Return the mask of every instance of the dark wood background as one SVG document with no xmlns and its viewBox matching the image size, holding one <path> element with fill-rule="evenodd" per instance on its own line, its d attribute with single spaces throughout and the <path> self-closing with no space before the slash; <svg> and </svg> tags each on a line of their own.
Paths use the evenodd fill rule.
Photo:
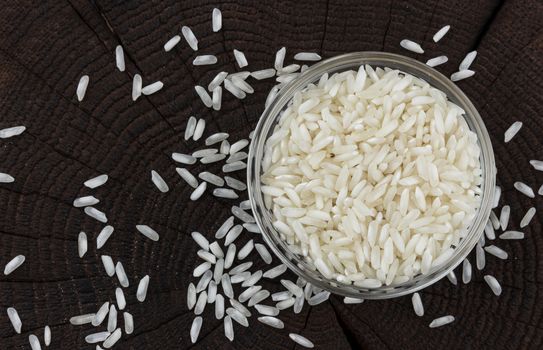
<svg viewBox="0 0 543 350">
<path fill-rule="evenodd" d="M 0 128 L 24 124 L 28 129 L 23 135 L 0 141 L 0 171 L 14 175 L 16 182 L 0 186 L 0 267 L 17 254 L 27 255 L 27 262 L 11 276 L 0 276 L 0 349 L 29 349 L 28 334 L 35 333 L 42 337 L 43 325 L 50 324 L 53 334 L 52 349 L 95 349 L 84 342 L 84 336 L 96 331 L 89 326 L 75 327 L 67 323 L 70 316 L 96 311 L 104 300 L 113 300 L 117 279 L 105 276 L 99 255 L 108 254 L 123 262 L 132 283 L 126 291 L 129 307 L 135 318 L 135 332 L 118 343 L 120 349 L 293 349 L 288 332 L 303 333 L 321 349 L 535 349 L 543 347 L 543 306 L 541 302 L 543 272 L 542 197 L 530 200 L 513 190 L 513 181 L 522 180 L 537 190 L 543 182 L 543 175 L 530 168 L 529 159 L 543 159 L 542 137 L 543 3 L 535 0 L 423 1 L 382 0 L 364 1 L 227 1 L 220 3 L 205 1 L 7 1 L 0 6 Z M 487 255 L 486 273 L 494 274 L 504 287 L 502 297 L 493 296 L 478 271 L 470 284 L 453 287 L 446 279 L 421 292 L 427 315 L 421 318 L 414 315 L 409 297 L 346 306 L 338 296 L 315 308 L 304 307 L 302 314 L 280 313 L 287 327 L 281 331 L 261 325 L 252 317 L 250 330 L 235 324 L 236 338 L 232 344 L 224 338 L 222 323 L 214 318 L 213 309 L 208 306 L 199 342 L 191 346 L 188 332 L 194 314 L 186 309 L 186 290 L 195 261 L 197 248 L 189 236 L 195 229 L 210 237 L 229 214 L 230 202 L 216 199 L 207 192 L 199 202 L 188 202 L 191 189 L 182 182 L 169 155 L 174 151 L 189 153 L 203 144 L 183 141 L 183 131 L 190 114 L 207 119 L 206 135 L 218 130 L 229 132 L 234 140 L 246 137 L 258 120 L 271 80 L 253 83 L 257 92 L 240 102 L 225 92 L 220 113 L 205 108 L 192 89 L 196 82 L 205 86 L 219 70 L 237 71 L 231 50 L 238 48 L 246 53 L 250 70 L 272 67 L 275 51 L 286 45 L 288 62 L 299 51 L 318 51 L 324 58 L 353 51 L 380 50 L 404 54 L 423 60 L 445 53 L 450 61 L 438 69 L 450 76 L 466 53 L 476 48 L 479 53 L 473 67 L 477 75 L 458 84 L 478 107 L 492 137 L 503 194 L 502 202 L 512 205 L 512 228 L 516 228 L 525 211 L 532 205 L 539 210 L 522 241 L 496 241 L 511 257 L 505 262 Z M 116 232 L 99 252 L 92 244 L 102 225 L 71 205 L 74 197 L 95 194 Z M 162 45 L 185 25 L 191 26 L 199 40 L 200 52 L 218 55 L 219 64 L 194 68 L 191 63 L 196 54 L 183 41 L 170 53 L 163 52 Z M 131 102 L 131 77 L 138 71 L 146 84 L 161 79 L 166 86 L 160 93 Z M 16 306 L 23 321 L 23 334 L 15 334 L 4 311 L 8 306 Z M 147 274 L 152 277 L 147 300 L 141 304 L 134 298 L 138 279 Z M 159 243 L 144 239 L 133 228 L 138 223 L 149 224 L 162 234 Z M 150 169 L 157 169 L 171 186 L 171 192 L 162 195 L 150 182 Z M 81 186 L 84 180 L 102 173 L 111 175 L 108 184 L 94 191 Z M 412 54 L 398 47 L 404 37 L 420 42 L 427 52 L 423 55 Z M 504 145 L 503 133 L 514 120 L 522 120 L 525 126 L 513 141 Z M 90 82 L 85 100 L 79 104 L 74 94 L 80 75 L 89 74 Z M 77 257 L 77 234 L 84 229 L 92 243 L 84 259 Z M 123 74 L 115 69 L 114 48 L 119 42 L 125 49 L 127 70 Z M 427 327 L 433 318 L 448 314 L 456 316 L 455 324 L 432 330 Z M 211 10 L 218 6 L 223 12 L 223 29 L 216 34 L 211 31 Z M 432 42 L 433 33 L 447 23 L 453 27 L 439 44 Z M 194 165 L 195 172 L 210 167 Z M 265 286 L 278 289 L 276 282 Z"/>
</svg>

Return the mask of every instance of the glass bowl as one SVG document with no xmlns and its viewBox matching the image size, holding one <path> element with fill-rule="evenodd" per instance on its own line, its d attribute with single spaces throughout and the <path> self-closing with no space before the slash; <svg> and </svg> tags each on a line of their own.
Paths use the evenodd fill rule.
<svg viewBox="0 0 543 350">
<path fill-rule="evenodd" d="M 383 299 L 397 297 L 415 292 L 432 284 L 444 277 L 464 260 L 477 243 L 489 218 L 495 186 L 495 162 L 491 142 L 483 120 L 470 100 L 451 80 L 432 68 L 416 60 L 396 54 L 380 52 L 356 52 L 330 58 L 314 65 L 284 87 L 264 112 L 258 122 L 250 148 L 247 173 L 249 198 L 256 221 L 266 242 L 278 258 L 297 275 L 316 287 L 347 297 L 367 299 Z M 349 70 L 357 70 L 361 64 L 368 64 L 374 67 L 389 67 L 415 76 L 446 93 L 449 100 L 464 109 L 466 121 L 472 131 L 476 133 L 481 151 L 480 162 L 482 170 L 481 203 L 465 237 L 460 242 L 447 262 L 435 268 L 425 275 L 418 274 L 405 283 L 386 285 L 376 288 L 364 288 L 353 285 L 342 284 L 334 279 L 327 279 L 311 266 L 301 257 L 292 252 L 272 224 L 273 214 L 266 208 L 261 190 L 261 163 L 263 158 L 265 142 L 272 132 L 281 115 L 296 92 L 305 89 L 308 84 L 317 82 L 324 73 L 332 74 Z"/>
</svg>

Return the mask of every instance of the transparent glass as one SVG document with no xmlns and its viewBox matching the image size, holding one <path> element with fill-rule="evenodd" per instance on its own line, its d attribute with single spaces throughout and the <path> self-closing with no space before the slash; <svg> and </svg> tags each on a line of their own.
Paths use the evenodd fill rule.
<svg viewBox="0 0 543 350">
<path fill-rule="evenodd" d="M 482 118 L 466 95 L 449 79 L 434 69 L 416 60 L 396 54 L 380 52 L 355 52 L 331 58 L 314 65 L 284 87 L 262 115 L 256 128 L 249 152 L 248 169 L 248 186 L 249 196 L 256 221 L 262 232 L 264 239 L 278 258 L 296 274 L 315 286 L 343 296 L 367 299 L 383 299 L 397 297 L 411 293 L 431 285 L 445 276 L 463 261 L 476 244 L 482 234 L 490 213 L 494 193 L 496 168 L 491 142 Z M 305 89 L 309 83 L 316 83 L 324 73 L 332 74 L 349 70 L 357 70 L 361 64 L 368 64 L 374 67 L 389 67 L 418 77 L 446 93 L 448 98 L 466 111 L 465 118 L 471 130 L 477 134 L 481 151 L 480 162 L 482 169 L 481 204 L 467 234 L 460 242 L 448 262 L 424 275 L 420 274 L 405 283 L 370 289 L 340 283 L 335 280 L 327 279 L 312 267 L 301 257 L 292 252 L 272 224 L 274 215 L 265 206 L 261 189 L 261 164 L 263 157 L 265 142 L 272 132 L 281 115 L 296 92 Z"/>
</svg>

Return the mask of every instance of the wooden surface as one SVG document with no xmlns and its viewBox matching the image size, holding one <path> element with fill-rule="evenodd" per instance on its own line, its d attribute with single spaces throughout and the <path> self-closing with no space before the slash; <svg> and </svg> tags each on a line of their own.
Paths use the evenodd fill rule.
<svg viewBox="0 0 543 350">
<path fill-rule="evenodd" d="M 95 349 L 83 341 L 85 336 L 95 331 L 89 326 L 72 327 L 67 320 L 74 315 L 93 312 L 106 300 L 113 301 L 117 279 L 105 276 L 99 255 L 108 254 L 123 262 L 132 284 L 125 292 L 136 323 L 134 335 L 124 336 L 119 349 L 293 349 L 287 332 L 299 332 L 314 341 L 318 349 L 539 349 L 543 347 L 543 305 L 541 301 L 543 274 L 542 196 L 531 200 L 512 189 L 514 181 L 521 180 L 536 189 L 543 183 L 543 175 L 530 168 L 529 159 L 543 159 L 542 135 L 543 97 L 541 74 L 543 67 L 543 3 L 535 0 L 426 1 L 376 0 L 270 2 L 228 1 L 220 4 L 204 1 L 56 1 L 6 1 L 0 9 L 0 128 L 24 124 L 28 130 L 20 136 L 0 141 L 1 157 L 0 171 L 14 175 L 16 182 L 0 185 L 0 267 L 17 254 L 27 255 L 27 262 L 11 276 L 0 276 L 0 349 L 29 349 L 28 334 L 42 335 L 44 325 L 51 325 L 53 336 L 51 349 Z M 206 136 L 217 130 L 229 132 L 234 140 L 246 137 L 256 123 L 272 81 L 253 82 L 257 93 L 240 102 L 225 92 L 220 113 L 205 108 L 192 89 L 196 82 L 205 86 L 219 70 L 237 71 L 231 49 L 244 50 L 252 70 L 272 67 L 275 51 L 286 45 L 288 63 L 298 51 L 317 51 L 324 57 L 360 50 L 385 50 L 426 60 L 444 53 L 450 60 L 438 70 L 450 76 L 466 53 L 476 48 L 479 53 L 473 67 L 477 75 L 458 84 L 477 106 L 490 132 L 497 160 L 498 182 L 504 190 L 501 203 L 512 205 L 512 227 L 516 229 L 524 212 L 532 205 L 539 210 L 522 241 L 496 241 L 511 257 L 505 262 L 487 255 L 487 270 L 503 284 L 503 295 L 495 298 L 477 271 L 471 284 L 454 287 L 445 279 L 421 293 L 427 314 L 421 319 L 413 314 L 410 297 L 345 306 L 338 296 L 315 308 L 305 307 L 299 316 L 290 311 L 280 313 L 286 325 L 284 331 L 266 327 L 251 317 L 251 329 L 235 326 L 236 338 L 232 344 L 224 338 L 222 323 L 214 319 L 212 307 L 206 310 L 199 343 L 191 345 L 188 331 L 194 315 L 186 309 L 186 288 L 196 261 L 197 248 L 189 236 L 195 229 L 210 237 L 229 214 L 231 202 L 214 199 L 208 192 L 198 202 L 188 202 L 191 189 L 182 182 L 169 155 L 174 151 L 189 153 L 203 144 L 183 141 L 182 134 L 190 114 L 207 120 Z M 98 198 L 116 232 L 100 252 L 92 245 L 83 260 L 77 257 L 77 234 L 83 229 L 93 242 L 102 225 L 72 206 L 73 198 L 91 193 Z M 200 52 L 218 55 L 218 65 L 193 67 L 191 63 L 196 54 L 182 41 L 171 53 L 165 53 L 161 46 L 184 25 L 191 26 L 199 40 Z M 131 77 L 138 71 L 146 84 L 161 79 L 166 86 L 160 93 L 131 102 Z M 4 311 L 8 306 L 16 306 L 23 321 L 23 334 L 15 334 Z M 171 192 L 162 195 L 150 182 L 150 169 L 157 169 L 171 186 Z M 152 277 L 146 302 L 140 303 L 134 298 L 138 280 L 148 273 Z M 111 175 L 108 184 L 94 191 L 83 187 L 82 182 L 103 172 Z M 145 239 L 134 230 L 138 223 L 148 224 L 162 234 L 159 243 Z M 427 52 L 420 56 L 401 49 L 398 42 L 405 37 L 420 42 Z M 509 144 L 503 143 L 503 133 L 515 119 L 525 122 L 520 134 Z M 85 101 L 78 103 L 74 93 L 80 75 L 91 76 Z M 456 316 L 454 325 L 432 330 L 427 327 L 433 318 L 448 314 Z M 122 43 L 126 54 L 126 73 L 115 70 L 114 47 Z M 223 30 L 215 34 L 211 29 L 211 10 L 217 5 L 223 12 Z M 439 44 L 432 42 L 433 33 L 447 23 L 453 28 Z M 194 171 L 220 168 L 194 165 Z M 278 283 L 266 283 L 265 287 L 278 290 Z"/>
</svg>

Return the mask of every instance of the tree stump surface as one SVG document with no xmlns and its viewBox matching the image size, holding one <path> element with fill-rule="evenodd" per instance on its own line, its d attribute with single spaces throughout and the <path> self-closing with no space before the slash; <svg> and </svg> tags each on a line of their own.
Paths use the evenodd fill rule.
<svg viewBox="0 0 543 350">
<path fill-rule="evenodd" d="M 523 181 L 537 191 L 543 182 L 543 173 L 535 171 L 528 163 L 530 159 L 543 159 L 542 135 L 543 95 L 541 75 L 543 68 L 543 2 L 532 0 L 429 1 L 375 0 L 250 2 L 237 0 L 220 3 L 205 1 L 20 1 L 4 2 L 0 15 L 0 129 L 22 124 L 28 128 L 21 136 L 0 140 L 2 159 L 0 171 L 15 176 L 15 183 L 0 185 L 0 267 L 17 254 L 27 255 L 25 264 L 9 276 L 0 276 L 0 341 L 2 349 L 29 349 L 28 337 L 32 332 L 42 338 L 44 325 L 52 326 L 52 349 L 95 349 L 83 339 L 97 330 L 90 326 L 71 326 L 67 320 L 74 315 L 95 312 L 104 301 L 115 301 L 114 291 L 119 281 L 106 275 L 99 256 L 106 254 L 123 263 L 131 283 L 124 291 L 136 330 L 116 345 L 121 349 L 301 349 L 288 338 L 288 332 L 300 333 L 313 341 L 318 349 L 543 349 L 543 304 L 541 300 L 543 277 L 542 198 L 528 199 L 513 188 L 514 181 Z M 224 91 L 221 112 L 205 108 L 193 89 L 196 84 L 206 86 L 218 71 L 238 72 L 232 52 L 235 47 L 247 55 L 250 71 L 272 67 L 276 50 L 285 45 L 289 64 L 295 53 L 303 51 L 317 52 L 325 58 L 354 51 L 387 51 L 414 57 L 422 61 L 444 54 L 450 61 L 437 69 L 450 76 L 468 51 L 479 51 L 472 68 L 476 75 L 458 83 L 479 110 L 490 133 L 496 157 L 499 184 L 503 190 L 501 203 L 512 206 L 511 228 L 519 229 L 519 221 L 531 205 L 539 209 L 521 241 L 493 241 L 510 254 L 505 262 L 487 254 L 487 267 L 483 272 L 475 271 L 472 283 L 455 287 L 445 279 L 421 292 L 426 315 L 417 318 L 412 309 L 410 297 L 345 306 L 339 296 L 315 307 L 304 306 L 302 313 L 282 312 L 283 331 L 256 322 L 254 312 L 248 329 L 235 324 L 235 341 L 224 338 L 222 322 L 215 319 L 213 307 L 207 306 L 199 341 L 193 345 L 188 332 L 195 314 L 186 307 L 186 289 L 199 262 L 190 232 L 197 230 L 209 238 L 230 214 L 231 201 L 214 198 L 208 190 L 198 202 L 188 200 L 192 189 L 176 174 L 171 152 L 189 153 L 203 146 L 203 142 L 184 141 L 183 133 L 190 114 L 207 120 L 206 136 L 217 131 L 229 132 L 232 140 L 246 138 L 257 122 L 273 79 L 251 82 L 257 92 L 240 101 Z M 97 207 L 105 212 L 116 231 L 103 248 L 97 251 L 94 242 L 103 225 L 72 206 L 74 198 L 92 194 L 101 200 Z M 132 76 L 140 72 L 146 85 L 159 79 L 165 83 L 161 92 L 131 101 Z M 183 39 L 170 53 L 163 52 L 164 43 L 179 32 L 182 25 L 190 26 L 199 40 L 199 52 L 192 51 Z M 15 333 L 4 310 L 14 305 L 23 321 L 22 335 Z M 147 300 L 140 304 L 135 297 L 138 281 L 147 274 L 151 279 Z M 503 285 L 503 295 L 495 298 L 482 278 L 484 274 L 493 274 Z M 159 193 L 150 180 L 150 170 L 156 169 L 171 187 L 167 194 Z M 151 242 L 136 231 L 135 224 L 148 224 L 160 233 L 160 242 Z M 403 50 L 398 44 L 404 37 L 420 42 L 426 53 L 419 55 Z M 503 143 L 503 132 L 517 119 L 525 125 L 511 143 Z M 104 186 L 90 191 L 82 182 L 104 172 L 111 178 Z M 74 92 L 82 74 L 91 76 L 85 100 L 78 102 Z M 217 54 L 217 65 L 194 67 L 191 61 L 199 54 Z M 427 327 L 432 319 L 449 314 L 456 316 L 455 323 L 435 330 Z M 77 235 L 84 230 L 89 238 L 89 250 L 82 260 L 77 255 Z M 216 6 L 223 11 L 223 29 L 215 34 L 211 27 L 211 11 Z M 120 43 L 125 49 L 126 72 L 116 70 L 114 49 Z M 446 23 L 453 28 L 437 45 L 431 36 Z M 204 169 L 220 173 L 220 163 L 209 166 L 195 164 L 189 168 L 195 175 Z M 279 281 L 264 281 L 264 287 L 279 291 Z M 268 268 L 255 254 L 256 268 Z M 242 239 L 255 238 L 244 231 Z"/>
</svg>

